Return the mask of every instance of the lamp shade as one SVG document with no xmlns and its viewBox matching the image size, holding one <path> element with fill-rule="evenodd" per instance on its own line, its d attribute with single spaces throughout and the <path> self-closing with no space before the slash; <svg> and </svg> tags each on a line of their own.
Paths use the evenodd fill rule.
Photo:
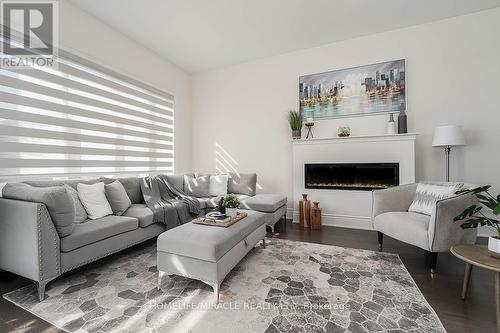
<svg viewBox="0 0 500 333">
<path fill-rule="evenodd" d="M 448 125 L 446 126 L 441 126 L 436 128 L 434 134 L 432 146 L 436 147 L 443 146 L 462 146 L 466 144 L 465 139 L 463 132 L 462 127 L 457 125 Z"/>
</svg>

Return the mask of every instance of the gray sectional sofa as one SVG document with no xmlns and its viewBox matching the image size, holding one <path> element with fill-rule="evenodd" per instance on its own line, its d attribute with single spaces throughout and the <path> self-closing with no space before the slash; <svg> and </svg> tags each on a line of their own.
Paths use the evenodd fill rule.
<svg viewBox="0 0 500 333">
<path fill-rule="evenodd" d="M 119 178 L 133 204 L 120 216 L 111 215 L 98 219 L 74 223 L 74 211 L 69 209 L 65 210 L 65 206 L 69 201 L 65 199 L 61 186 L 68 185 L 76 189 L 78 183 L 90 184 L 99 182 L 110 183 L 116 179 L 102 178 L 87 180 L 47 181 L 30 181 L 25 183 L 31 186 L 10 194 L 10 198 L 0 198 L 0 269 L 14 273 L 32 280 L 37 284 L 40 301 L 44 298 L 46 284 L 64 273 L 157 236 L 165 231 L 165 225 L 153 222 L 153 213 L 144 202 L 140 186 L 140 178 Z M 227 192 L 237 194 L 240 199 L 242 210 L 254 210 L 263 213 L 265 217 L 265 223 L 273 229 L 276 222 L 285 217 L 286 211 L 286 197 L 273 194 L 256 194 L 256 174 L 231 174 Z M 221 197 L 198 197 L 203 214 L 217 206 Z M 171 181 L 184 190 L 184 176 L 171 176 Z M 35 190 L 42 187 L 51 187 L 56 189 L 54 193 L 41 195 Z M 195 178 L 200 175 L 188 174 Z M 67 214 L 73 213 L 72 218 Z"/>
</svg>

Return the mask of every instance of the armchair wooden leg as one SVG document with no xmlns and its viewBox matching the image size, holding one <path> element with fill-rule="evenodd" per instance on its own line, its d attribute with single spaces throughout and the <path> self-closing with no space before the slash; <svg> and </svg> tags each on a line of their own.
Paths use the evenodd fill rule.
<svg viewBox="0 0 500 333">
<path fill-rule="evenodd" d="M 383 247 L 383 236 L 384 236 L 382 232 L 377 232 L 378 236 L 378 247 L 379 251 L 382 251 Z"/>
<path fill-rule="evenodd" d="M 435 274 L 436 273 L 437 261 L 437 257 L 438 253 L 436 252 L 428 252 L 428 253 L 430 257 L 430 270 L 431 274 Z"/>
</svg>

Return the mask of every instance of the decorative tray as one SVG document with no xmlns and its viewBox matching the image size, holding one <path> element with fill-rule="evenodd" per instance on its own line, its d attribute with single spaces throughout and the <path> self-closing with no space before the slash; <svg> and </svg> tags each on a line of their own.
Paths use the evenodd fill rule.
<svg viewBox="0 0 500 333">
<path fill-rule="evenodd" d="M 227 220 L 223 221 L 218 221 L 215 219 L 213 219 L 205 217 L 200 217 L 195 219 L 191 221 L 192 223 L 206 225 L 222 227 L 228 227 L 237 222 L 248 216 L 248 214 L 246 213 L 242 213 L 238 212 L 236 216 L 232 218 L 228 218 Z"/>
</svg>

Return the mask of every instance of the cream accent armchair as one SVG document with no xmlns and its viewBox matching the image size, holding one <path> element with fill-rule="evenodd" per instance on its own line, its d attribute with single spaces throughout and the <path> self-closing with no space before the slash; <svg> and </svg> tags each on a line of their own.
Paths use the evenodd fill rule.
<svg viewBox="0 0 500 333">
<path fill-rule="evenodd" d="M 408 211 L 416 192 L 417 184 L 409 184 L 381 190 L 373 190 L 372 195 L 373 200 L 372 217 L 372 226 L 378 233 L 379 250 L 382 251 L 383 234 L 401 241 L 421 248 L 428 252 L 431 260 L 431 274 L 436 272 L 437 252 L 448 252 L 454 244 L 474 244 L 477 236 L 477 229 L 462 229 L 459 223 L 452 220 L 467 207 L 478 202 L 474 195 L 465 194 L 438 201 L 430 216 Z M 474 185 L 467 185 L 468 188 Z"/>
</svg>

